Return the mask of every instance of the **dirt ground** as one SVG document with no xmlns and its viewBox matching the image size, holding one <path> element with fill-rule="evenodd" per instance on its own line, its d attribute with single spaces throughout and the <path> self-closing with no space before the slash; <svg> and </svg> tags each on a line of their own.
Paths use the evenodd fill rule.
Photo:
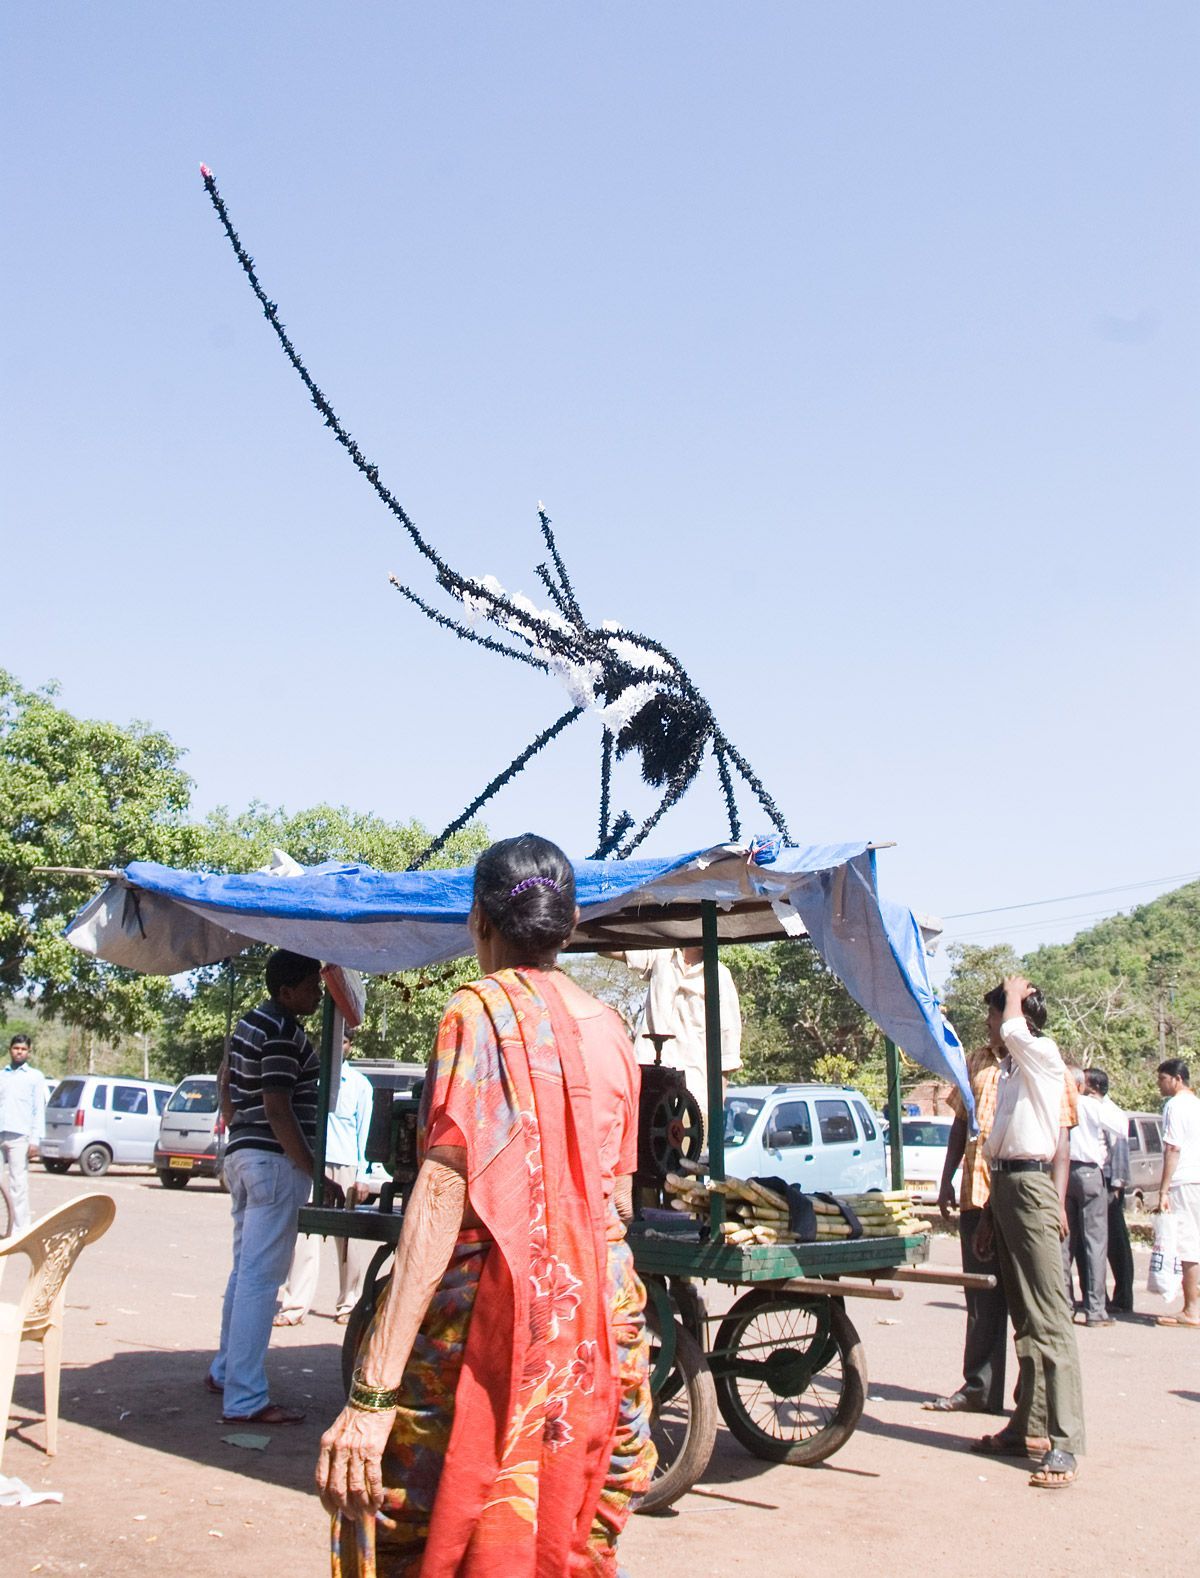
<svg viewBox="0 0 1200 1578">
<path fill-rule="evenodd" d="M 861 1578 L 869 1571 L 952 1578 L 979 1572 L 1130 1575 L 1195 1573 L 1195 1546 L 1186 1543 L 1200 1488 L 1200 1335 L 1128 1320 L 1108 1329 L 1080 1330 L 1090 1447 L 1079 1484 L 1060 1495 L 1029 1490 L 1025 1467 L 970 1456 L 965 1443 L 992 1426 L 985 1418 L 922 1413 L 921 1400 L 956 1383 L 963 1331 L 962 1295 L 945 1288 L 906 1288 L 903 1303 L 856 1301 L 848 1306 L 865 1342 L 871 1382 L 866 1414 L 848 1446 L 817 1470 L 769 1466 L 750 1457 L 722 1429 L 713 1461 L 701 1484 L 663 1516 L 634 1518 L 622 1543 L 622 1560 L 634 1578 L 744 1574 L 775 1578 L 817 1568 L 825 1578 Z M 119 1213 L 107 1238 L 83 1256 L 69 1285 L 59 1455 L 45 1457 L 38 1349 L 24 1346 L 2 1469 L 32 1486 L 63 1491 L 63 1504 L 0 1510 L 0 1573 L 125 1578 L 186 1573 L 195 1578 L 250 1572 L 286 1578 L 321 1578 L 328 1573 L 325 1519 L 309 1487 L 319 1434 L 340 1408 L 339 1329 L 332 1320 L 333 1253 L 326 1254 L 316 1312 L 298 1329 L 276 1332 L 269 1363 L 274 1398 L 309 1409 L 304 1426 L 275 1429 L 264 1453 L 226 1445 L 217 1402 L 200 1386 L 217 1330 L 230 1238 L 227 1198 L 205 1181 L 168 1193 L 147 1173 L 129 1169 L 93 1184 L 115 1196 Z M 76 1174 L 54 1178 L 35 1168 L 32 1203 L 39 1213 L 90 1187 Z M 953 1240 L 934 1243 L 935 1263 L 955 1264 Z M 7 1271 L 0 1297 L 15 1298 L 18 1277 Z M 1162 1306 L 1139 1291 L 1138 1303 L 1149 1315 Z M 1139 1286 L 1145 1286 L 1145 1250 L 1138 1249 Z"/>
</svg>

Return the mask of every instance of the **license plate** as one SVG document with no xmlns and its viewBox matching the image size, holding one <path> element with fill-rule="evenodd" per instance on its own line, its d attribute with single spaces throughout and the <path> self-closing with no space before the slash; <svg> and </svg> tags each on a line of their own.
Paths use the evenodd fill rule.
<svg viewBox="0 0 1200 1578">
<path fill-rule="evenodd" d="M 176 1169 L 191 1170 L 194 1164 L 193 1159 L 188 1157 L 176 1157 L 174 1156 L 170 1158 L 169 1166 Z"/>
</svg>

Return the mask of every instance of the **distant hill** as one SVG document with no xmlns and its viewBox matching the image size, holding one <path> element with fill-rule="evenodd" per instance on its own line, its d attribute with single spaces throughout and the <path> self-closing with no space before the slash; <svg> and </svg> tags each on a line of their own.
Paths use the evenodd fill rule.
<svg viewBox="0 0 1200 1578">
<path fill-rule="evenodd" d="M 1164 1056 L 1184 1056 L 1200 1077 L 1200 881 L 1169 892 L 1127 914 L 1102 921 L 1068 943 L 1037 949 L 1022 960 L 1026 973 L 1046 991 L 1053 1010 L 1053 1031 L 1063 1050 L 1082 1061 L 1106 1067 L 1116 1087 L 1113 1094 L 1128 1107 L 1158 1107 L 1159 1101 L 1153 1070 Z"/>
</svg>

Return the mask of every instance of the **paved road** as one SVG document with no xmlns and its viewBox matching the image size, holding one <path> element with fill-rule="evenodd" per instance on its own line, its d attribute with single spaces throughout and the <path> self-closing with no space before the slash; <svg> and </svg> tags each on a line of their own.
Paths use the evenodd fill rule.
<svg viewBox="0 0 1200 1578">
<path fill-rule="evenodd" d="M 1200 1335 L 1129 1323 L 1080 1333 L 1091 1447 L 1080 1483 L 1065 1495 L 1030 1491 L 1021 1467 L 979 1459 L 963 1449 L 988 1421 L 920 1412 L 920 1400 L 955 1383 L 962 1339 L 962 1299 L 951 1289 L 909 1289 L 898 1306 L 861 1301 L 851 1306 L 869 1355 L 871 1401 L 856 1435 L 831 1462 L 814 1471 L 761 1465 L 721 1431 L 717 1453 L 703 1483 L 664 1517 L 635 1517 L 622 1545 L 623 1560 L 635 1578 L 705 1578 L 737 1574 L 779 1578 L 818 1569 L 824 1578 L 857 1578 L 884 1573 L 956 1578 L 981 1572 L 1126 1575 L 1195 1573 L 1195 1558 L 1183 1544 L 1200 1490 Z M 224 1578 L 229 1572 L 326 1578 L 325 1524 L 309 1486 L 318 1435 L 340 1406 L 339 1329 L 325 1313 L 275 1337 L 270 1363 L 274 1397 L 310 1408 L 305 1426 L 274 1430 L 265 1453 L 226 1445 L 216 1402 L 200 1386 L 216 1333 L 229 1247 L 228 1199 L 206 1182 L 167 1193 L 150 1174 L 130 1170 L 89 1185 L 77 1175 L 34 1177 L 34 1206 L 39 1212 L 92 1186 L 115 1196 L 119 1214 L 107 1238 L 83 1256 L 70 1285 L 59 1455 L 45 1458 L 36 1348 L 25 1346 L 2 1471 L 65 1493 L 64 1505 L 0 1511 L 0 1571 L 8 1578 L 86 1573 L 103 1578 Z M 317 1310 L 332 1312 L 332 1254 L 323 1266 Z M 953 1264 L 954 1243 L 939 1240 L 935 1260 Z M 9 1270 L 0 1297 L 14 1298 L 18 1279 Z"/>
</svg>

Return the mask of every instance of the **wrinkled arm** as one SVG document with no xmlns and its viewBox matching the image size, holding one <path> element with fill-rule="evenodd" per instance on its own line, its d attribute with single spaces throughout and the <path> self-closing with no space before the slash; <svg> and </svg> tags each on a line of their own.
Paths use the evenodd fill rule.
<svg viewBox="0 0 1200 1578">
<path fill-rule="evenodd" d="M 431 1148 L 420 1169 L 407 1208 L 381 1313 L 358 1364 L 357 1377 L 365 1387 L 394 1391 L 399 1386 L 420 1325 L 449 1263 L 461 1227 L 467 1199 L 465 1149 L 447 1146 Z M 349 1404 L 322 1438 L 316 1476 L 317 1487 L 325 1510 L 361 1519 L 379 1508 L 383 1500 L 381 1462 L 394 1417 L 394 1409 L 368 1410 Z"/>
<path fill-rule="evenodd" d="M 614 1197 L 616 1209 L 619 1217 L 624 1223 L 633 1219 L 633 1180 L 631 1175 L 625 1175 L 616 1177 Z"/>
</svg>

